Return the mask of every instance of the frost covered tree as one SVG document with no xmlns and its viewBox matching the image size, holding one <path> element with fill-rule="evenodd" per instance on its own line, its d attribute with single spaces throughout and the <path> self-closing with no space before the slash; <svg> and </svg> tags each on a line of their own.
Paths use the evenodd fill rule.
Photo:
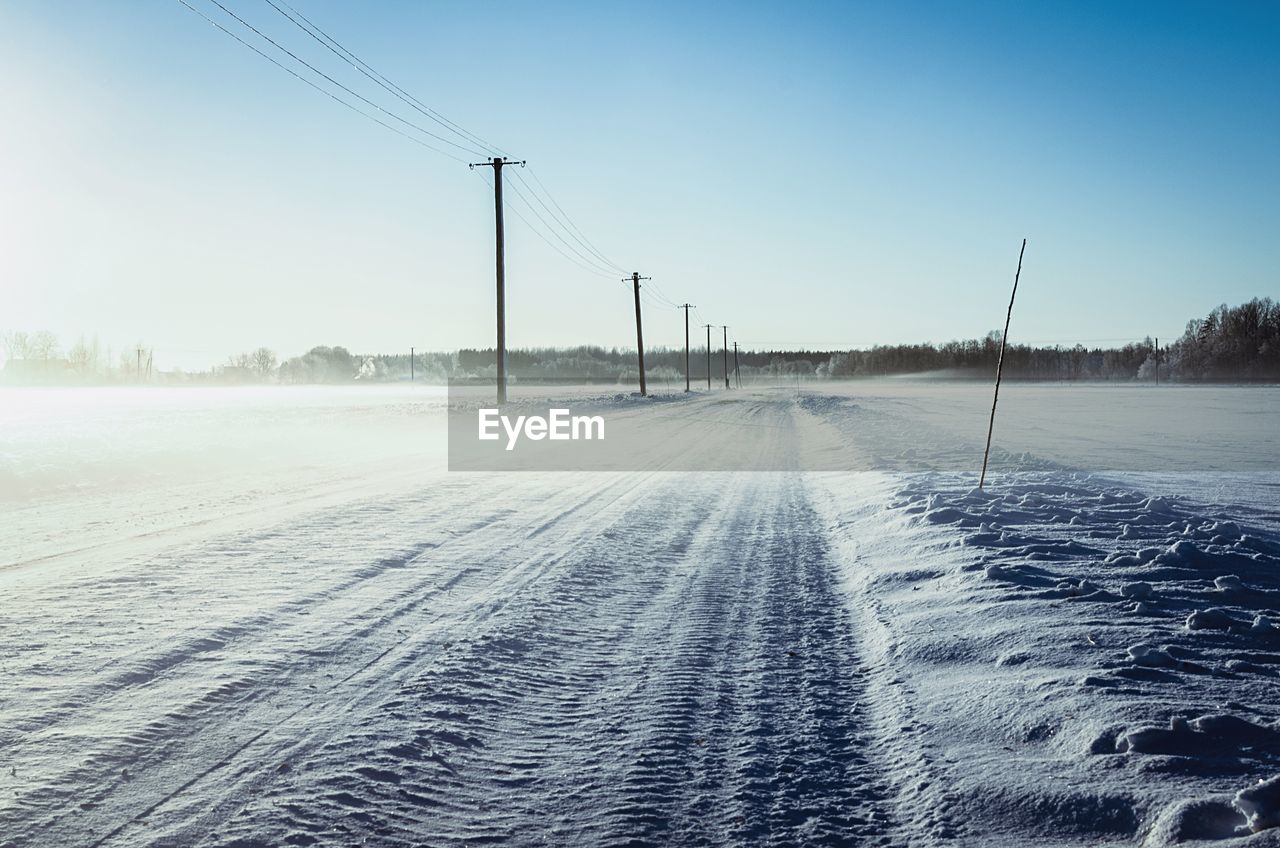
<svg viewBox="0 0 1280 848">
<path fill-rule="evenodd" d="M 1209 313 L 1204 319 L 1190 322 L 1182 338 L 1170 347 L 1170 363 L 1177 378 L 1188 380 L 1280 380 L 1280 305 L 1268 298 L 1256 298 L 1240 306 L 1230 307 L 1224 304 Z"/>
</svg>

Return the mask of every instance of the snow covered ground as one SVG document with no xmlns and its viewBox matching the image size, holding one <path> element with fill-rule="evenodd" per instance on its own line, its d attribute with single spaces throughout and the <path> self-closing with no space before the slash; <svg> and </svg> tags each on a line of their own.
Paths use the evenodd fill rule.
<svg viewBox="0 0 1280 848">
<path fill-rule="evenodd" d="M 658 470 L 611 473 L 445 473 L 443 392 L 429 389 L 0 392 L 0 845 L 836 845 L 1162 845 L 1198 839 L 1218 845 L 1280 845 L 1280 775 L 1280 463 L 1274 441 L 1280 394 L 1269 388 L 1005 387 L 991 484 L 974 491 L 989 400 L 985 387 L 879 382 L 718 392 L 656 403 L 598 390 L 577 395 L 621 426 L 673 422 L 685 441 Z M 749 471 L 681 471 L 699 450 L 721 450 L 730 423 L 736 452 Z"/>
</svg>

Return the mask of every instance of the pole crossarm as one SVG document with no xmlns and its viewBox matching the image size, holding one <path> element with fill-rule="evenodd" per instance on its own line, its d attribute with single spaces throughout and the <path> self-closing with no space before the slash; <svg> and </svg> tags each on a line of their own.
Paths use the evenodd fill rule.
<svg viewBox="0 0 1280 848">
<path fill-rule="evenodd" d="M 476 163 L 468 163 L 469 170 L 473 170 L 477 167 L 502 167 L 508 165 L 519 165 L 521 168 L 526 166 L 527 160 L 513 160 L 502 157 L 495 157 L 494 160 Z"/>
</svg>

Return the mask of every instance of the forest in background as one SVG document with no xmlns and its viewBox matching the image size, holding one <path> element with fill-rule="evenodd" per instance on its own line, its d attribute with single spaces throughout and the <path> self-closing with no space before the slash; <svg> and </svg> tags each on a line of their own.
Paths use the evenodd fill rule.
<svg viewBox="0 0 1280 848">
<path fill-rule="evenodd" d="M 281 383 L 285 384 L 384 383 L 415 379 L 429 383 L 443 383 L 450 379 L 493 378 L 495 370 L 493 348 L 416 353 L 411 364 L 409 354 L 358 354 L 339 346 L 317 346 L 306 353 L 280 361 L 266 346 L 228 358 L 227 364 L 202 372 L 154 371 L 152 351 L 140 343 L 121 352 L 115 364 L 110 350 L 104 357 L 97 342 L 81 340 L 64 351 L 50 332 L 11 332 L 3 335 L 6 361 L 0 376 L 9 384 L 211 383 L 216 384 Z M 1257 298 L 1237 307 L 1219 306 L 1202 319 L 1190 320 L 1182 337 L 1158 350 L 1150 338 L 1113 348 L 1008 345 L 1003 373 L 1007 379 L 1036 380 L 1155 381 L 1206 382 L 1280 382 L 1280 305 L 1268 298 Z M 994 331 L 982 339 L 917 344 L 883 345 L 861 350 L 740 350 L 736 358 L 743 380 L 830 379 L 908 375 L 987 379 L 994 374 L 1000 352 L 1000 334 Z M 638 378 L 635 349 L 582 346 L 571 348 L 511 349 L 506 356 L 512 380 L 577 380 L 633 385 Z M 676 386 L 684 381 L 684 350 L 661 347 L 646 350 L 646 371 L 650 387 Z M 708 363 L 705 345 L 691 350 L 689 369 L 693 382 L 706 381 Z M 710 361 L 712 379 L 723 379 L 724 354 L 713 344 Z M 734 369 L 732 349 L 728 368 Z"/>
</svg>

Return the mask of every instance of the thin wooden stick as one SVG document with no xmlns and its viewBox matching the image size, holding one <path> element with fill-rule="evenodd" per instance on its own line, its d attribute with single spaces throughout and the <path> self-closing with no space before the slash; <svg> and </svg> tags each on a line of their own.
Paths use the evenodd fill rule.
<svg viewBox="0 0 1280 848">
<path fill-rule="evenodd" d="M 1026 245 L 1025 237 L 1022 242 L 1015 279 L 1007 314 L 1005 328 L 1002 337 L 998 361 L 994 395 L 982 468 L 979 485 L 980 490 L 984 486 L 994 425 L 994 421 L 1002 373 L 1003 362 L 1012 310 L 1019 280 L 1023 256 Z"/>
</svg>

